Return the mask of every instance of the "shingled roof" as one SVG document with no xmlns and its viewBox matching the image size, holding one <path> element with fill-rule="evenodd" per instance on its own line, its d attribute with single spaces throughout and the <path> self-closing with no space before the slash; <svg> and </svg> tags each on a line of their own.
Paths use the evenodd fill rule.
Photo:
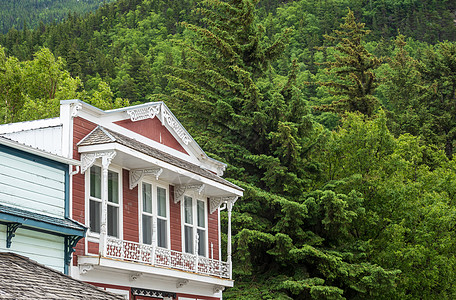
<svg viewBox="0 0 456 300">
<path fill-rule="evenodd" d="M 101 126 L 98 126 L 78 143 L 78 146 L 85 146 L 115 142 L 165 162 L 189 171 L 204 177 L 238 190 L 243 191 L 241 187 L 238 186 L 207 170 L 203 169 L 196 165 L 162 151 L 133 139 L 108 129 Z"/>
<path fill-rule="evenodd" d="M 8 252 L 0 253 L 0 299 L 13 299 L 17 300 L 42 299 L 60 299 L 73 300 L 77 299 L 110 300 L 117 300 L 124 299 L 123 296 L 104 291 L 94 286 L 75 279 L 37 263 L 23 256 Z"/>
</svg>

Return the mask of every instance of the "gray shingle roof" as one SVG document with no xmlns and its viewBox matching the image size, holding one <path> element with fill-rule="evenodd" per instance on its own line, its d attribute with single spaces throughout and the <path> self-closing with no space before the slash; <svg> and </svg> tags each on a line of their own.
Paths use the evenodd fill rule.
<svg viewBox="0 0 456 300">
<path fill-rule="evenodd" d="M 242 191 L 243 189 L 224 179 L 196 165 L 162 151 L 133 139 L 105 128 L 98 126 L 78 143 L 78 146 L 84 146 L 108 143 L 115 142 L 165 162 L 189 171 L 235 189 Z"/>
<path fill-rule="evenodd" d="M 102 290 L 94 286 L 72 278 L 59 272 L 37 263 L 26 257 L 17 254 L 6 252 L 0 253 L 0 299 L 30 300 L 31 299 L 61 299 L 72 300 L 79 299 L 104 300 L 125 299 L 121 296 L 117 295 Z"/>
</svg>

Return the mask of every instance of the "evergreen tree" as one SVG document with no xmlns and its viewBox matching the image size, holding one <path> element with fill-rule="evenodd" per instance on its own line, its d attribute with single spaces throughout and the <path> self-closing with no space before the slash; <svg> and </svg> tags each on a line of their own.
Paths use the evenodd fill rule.
<svg viewBox="0 0 456 300">
<path fill-rule="evenodd" d="M 332 111 L 340 113 L 344 113 L 345 111 L 354 112 L 358 111 L 370 117 L 379 105 L 378 101 L 373 95 L 378 82 L 374 72 L 381 64 L 381 60 L 370 53 L 366 48 L 363 42 L 370 31 L 364 28 L 366 24 L 356 22 L 353 11 L 349 10 L 344 23 L 340 25 L 340 30 L 334 30 L 332 35 L 325 35 L 326 42 L 334 46 L 324 46 L 318 49 L 324 50 L 329 59 L 324 63 L 328 77 L 328 81 L 321 81 L 317 84 L 328 87 L 329 91 L 336 96 L 338 100 L 329 105 L 323 105 L 317 108 L 324 111 Z"/>
</svg>

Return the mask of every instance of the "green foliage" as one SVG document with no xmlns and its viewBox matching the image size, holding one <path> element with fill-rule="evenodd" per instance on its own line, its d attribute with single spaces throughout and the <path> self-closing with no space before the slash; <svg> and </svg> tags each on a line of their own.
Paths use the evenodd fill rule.
<svg viewBox="0 0 456 300">
<path fill-rule="evenodd" d="M 381 60 L 377 58 L 367 51 L 363 43 L 367 34 L 371 31 L 364 29 L 365 24 L 356 22 L 353 11 L 349 10 L 344 23 L 340 25 L 340 30 L 334 30 L 334 35 L 325 35 L 325 39 L 336 46 L 329 46 L 321 47 L 320 50 L 324 50 L 326 55 L 331 55 L 332 59 L 324 63 L 326 67 L 325 71 L 329 77 L 327 81 L 321 81 L 316 83 L 328 87 L 330 93 L 336 96 L 337 100 L 329 105 L 323 105 L 317 108 L 324 111 L 331 111 L 342 113 L 348 111 L 353 112 L 358 111 L 370 117 L 378 106 L 377 100 L 373 95 L 374 91 L 377 86 L 377 80 L 374 74 L 374 70 L 380 66 Z"/>
</svg>

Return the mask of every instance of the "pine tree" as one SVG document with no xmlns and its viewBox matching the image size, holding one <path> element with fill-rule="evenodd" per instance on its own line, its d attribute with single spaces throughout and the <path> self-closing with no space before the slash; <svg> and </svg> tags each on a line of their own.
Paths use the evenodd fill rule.
<svg viewBox="0 0 456 300">
<path fill-rule="evenodd" d="M 373 72 L 381 65 L 381 60 L 368 52 L 363 43 L 370 30 L 365 29 L 365 24 L 356 22 L 354 14 L 350 9 L 344 18 L 345 22 L 340 25 L 340 30 L 334 30 L 332 35 L 325 35 L 326 43 L 332 44 L 332 46 L 325 46 L 318 48 L 323 51 L 330 57 L 334 57 L 334 60 L 329 60 L 324 63 L 326 66 L 325 70 L 328 76 L 328 80 L 317 82 L 320 85 L 328 87 L 330 93 L 336 96 L 339 99 L 329 105 L 322 105 L 316 108 L 325 111 L 331 111 L 339 113 L 350 112 L 360 112 L 370 117 L 379 105 L 378 101 L 373 95 L 374 91 L 378 84 L 378 80 Z"/>
</svg>

